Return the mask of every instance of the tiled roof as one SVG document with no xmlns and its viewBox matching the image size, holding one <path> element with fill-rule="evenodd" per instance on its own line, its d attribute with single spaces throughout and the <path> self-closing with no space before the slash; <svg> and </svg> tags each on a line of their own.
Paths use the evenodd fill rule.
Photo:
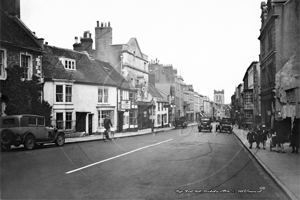
<svg viewBox="0 0 300 200">
<path fill-rule="evenodd" d="M 157 101 L 166 102 L 167 102 L 160 93 L 155 87 L 155 86 L 150 83 L 149 82 L 148 89 L 149 92 L 152 96 L 153 97 L 157 98 Z"/>
<path fill-rule="evenodd" d="M 132 87 L 129 81 L 128 81 L 118 72 L 108 63 L 98 60 L 95 61 L 104 68 L 107 74 L 110 78 L 116 82 L 117 86 L 123 89 L 128 90 L 134 90 L 136 89 Z"/>
<path fill-rule="evenodd" d="M 168 99 L 168 95 L 170 95 L 170 84 L 168 83 L 155 83 L 155 86 L 163 98 L 167 101 Z"/>
<path fill-rule="evenodd" d="M 1 30 L 0 34 L 0 38 L 1 42 L 3 42 L 19 47 L 28 48 L 40 51 L 42 51 L 42 47 L 38 45 L 34 38 L 36 38 L 37 39 L 25 25 L 21 20 L 16 17 L 12 16 L 8 16 L 1 8 L 0 10 L 1 15 L 0 20 L 0 30 Z"/>
<path fill-rule="evenodd" d="M 43 70 L 45 79 L 58 79 L 73 80 L 76 82 L 105 85 L 117 86 L 117 83 L 111 79 L 103 68 L 104 62 L 96 62 L 96 60 L 90 59 L 88 54 L 84 52 L 79 52 L 67 49 L 60 48 L 47 45 L 44 46 L 45 53 L 43 57 Z M 63 57 L 76 60 L 76 70 L 71 70 L 65 69 L 62 63 L 59 58 Z"/>
</svg>

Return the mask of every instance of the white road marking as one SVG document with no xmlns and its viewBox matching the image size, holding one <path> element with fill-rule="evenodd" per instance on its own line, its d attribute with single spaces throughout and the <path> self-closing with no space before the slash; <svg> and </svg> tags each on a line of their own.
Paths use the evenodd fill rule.
<svg viewBox="0 0 300 200">
<path fill-rule="evenodd" d="M 71 171 L 66 172 L 65 174 L 70 174 L 74 172 L 79 171 L 86 168 L 102 163 L 107 161 L 112 160 L 116 158 L 121 157 L 134 152 L 150 147 L 158 145 L 172 140 L 174 139 L 171 139 L 164 141 L 154 144 L 143 147 L 127 152 L 123 154 L 121 154 L 117 156 L 112 157 L 98 162 L 92 164 L 79 168 L 76 169 Z"/>
</svg>

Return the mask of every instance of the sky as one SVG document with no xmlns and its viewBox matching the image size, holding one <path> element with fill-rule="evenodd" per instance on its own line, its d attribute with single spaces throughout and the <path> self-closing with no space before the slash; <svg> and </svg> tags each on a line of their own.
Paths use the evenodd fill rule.
<svg viewBox="0 0 300 200">
<path fill-rule="evenodd" d="M 209 96 L 212 101 L 214 90 L 225 90 L 225 103 L 229 104 L 234 93 L 236 86 L 242 82 L 246 70 L 253 61 L 259 61 L 260 44 L 258 39 L 260 32 L 261 21 L 260 16 L 261 12 L 260 8 L 261 0 L 130 0 L 21 0 L 21 19 L 31 31 L 35 32 L 37 37 L 42 38 L 50 45 L 68 49 L 72 49 L 75 42 L 75 37 L 83 37 L 83 31 L 90 31 L 94 41 L 96 22 L 111 23 L 113 38 L 113 44 L 125 44 L 132 38 L 136 38 L 142 52 L 148 56 L 148 61 L 158 59 L 160 64 L 173 66 L 183 78 L 186 84 L 192 84 L 195 91 L 203 95 Z"/>
</svg>

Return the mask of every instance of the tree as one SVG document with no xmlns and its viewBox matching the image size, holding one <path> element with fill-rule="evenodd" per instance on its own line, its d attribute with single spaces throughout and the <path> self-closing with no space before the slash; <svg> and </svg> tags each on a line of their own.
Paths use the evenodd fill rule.
<svg viewBox="0 0 300 200">
<path fill-rule="evenodd" d="M 34 75 L 31 80 L 21 80 L 22 74 L 23 72 L 20 66 L 16 65 L 7 69 L 7 79 L 2 81 L 1 82 L 1 92 L 2 90 L 1 102 L 5 101 L 6 105 L 5 112 L 6 115 L 27 114 L 32 114 L 41 115 L 45 117 L 46 121 L 46 125 L 51 125 L 51 116 L 52 108 L 49 103 L 43 100 L 41 96 L 43 88 L 43 83 L 40 83 L 39 79 L 40 78 Z"/>
</svg>

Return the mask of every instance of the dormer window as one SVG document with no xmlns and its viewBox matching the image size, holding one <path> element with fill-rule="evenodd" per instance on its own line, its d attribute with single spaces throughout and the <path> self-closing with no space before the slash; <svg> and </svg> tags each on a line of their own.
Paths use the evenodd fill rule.
<svg viewBox="0 0 300 200">
<path fill-rule="evenodd" d="M 72 59 L 66 58 L 59 58 L 64 66 L 66 68 L 64 69 L 72 70 L 76 70 L 76 61 Z"/>
</svg>

